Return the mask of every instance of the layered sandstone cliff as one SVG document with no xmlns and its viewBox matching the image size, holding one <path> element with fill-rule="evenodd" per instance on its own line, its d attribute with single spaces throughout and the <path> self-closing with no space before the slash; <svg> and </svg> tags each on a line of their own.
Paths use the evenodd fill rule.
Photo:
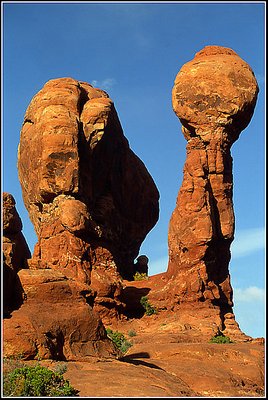
<svg viewBox="0 0 268 400">
<path fill-rule="evenodd" d="M 23 290 L 22 295 L 23 304 L 16 310 L 12 312 L 11 317 L 3 321 L 4 341 L 4 357 L 19 357 L 23 359 L 78 360 L 90 360 L 94 358 L 117 358 L 118 352 L 112 343 L 108 338 L 104 326 L 98 315 L 93 309 L 93 296 L 87 285 L 81 283 L 68 278 L 60 272 L 52 269 L 25 269 L 18 272 L 18 279 Z"/>
<path fill-rule="evenodd" d="M 15 206 L 15 201 L 12 195 L 8 193 L 3 193 L 3 285 L 4 315 L 3 328 L 4 344 L 3 348 L 5 357 L 20 357 L 24 359 L 38 358 L 42 359 L 73 360 L 89 359 L 93 357 L 106 358 L 114 358 L 119 355 L 112 343 L 107 337 L 105 329 L 98 315 L 93 311 L 94 293 L 87 285 L 73 280 L 53 269 L 28 269 L 29 264 L 31 268 L 31 254 L 25 239 L 21 231 L 22 223 Z"/>
</svg>

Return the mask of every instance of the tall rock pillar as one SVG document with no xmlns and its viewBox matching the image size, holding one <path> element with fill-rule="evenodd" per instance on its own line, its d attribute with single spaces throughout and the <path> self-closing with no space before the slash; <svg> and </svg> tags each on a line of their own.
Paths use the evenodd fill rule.
<svg viewBox="0 0 268 400">
<path fill-rule="evenodd" d="M 173 108 L 182 125 L 182 131 L 187 141 L 187 156 L 184 168 L 183 182 L 178 194 L 176 206 L 170 221 L 168 238 L 169 250 L 169 260 L 167 277 L 174 282 L 177 304 L 197 302 L 209 304 L 219 309 L 223 325 L 222 329 L 226 328 L 226 315 L 232 315 L 232 290 L 228 267 L 230 259 L 230 246 L 234 236 L 233 186 L 231 146 L 239 137 L 241 131 L 246 128 L 252 117 L 258 94 L 258 86 L 254 74 L 248 64 L 244 61 L 231 49 L 218 46 L 207 46 L 196 54 L 193 60 L 183 65 L 176 78 L 172 94 Z"/>
</svg>

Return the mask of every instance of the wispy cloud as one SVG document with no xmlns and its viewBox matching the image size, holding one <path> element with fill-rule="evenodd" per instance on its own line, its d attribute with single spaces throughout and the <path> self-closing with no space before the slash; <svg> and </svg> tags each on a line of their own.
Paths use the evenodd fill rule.
<svg viewBox="0 0 268 400">
<path fill-rule="evenodd" d="M 265 228 L 252 228 L 245 230 L 240 230 L 235 233 L 235 239 L 231 246 L 231 253 L 232 259 L 240 258 L 256 252 L 265 249 Z M 168 260 L 168 256 L 163 256 L 153 260 L 149 262 L 149 267 L 150 275 L 156 274 L 167 270 Z"/>
<path fill-rule="evenodd" d="M 242 289 L 238 288 L 234 288 L 234 313 L 236 317 L 236 321 L 239 323 L 240 329 L 248 335 L 255 337 L 265 337 L 266 332 L 265 327 L 265 310 L 266 306 L 265 297 L 265 289 L 253 286 Z"/>
<path fill-rule="evenodd" d="M 234 299 L 235 301 L 244 302 L 264 302 L 265 300 L 265 289 L 254 286 L 252 286 L 247 288 L 243 289 L 238 288 L 234 289 Z"/>
<path fill-rule="evenodd" d="M 92 80 L 91 85 L 95 87 L 97 87 L 104 90 L 109 90 L 114 86 L 115 86 L 117 82 L 116 81 L 114 78 L 107 78 L 105 79 L 100 81 L 96 80 Z"/>
<path fill-rule="evenodd" d="M 232 259 L 246 256 L 257 251 L 265 248 L 265 228 L 252 228 L 252 229 L 236 231 L 235 235 L 235 239 L 231 246 Z"/>
</svg>

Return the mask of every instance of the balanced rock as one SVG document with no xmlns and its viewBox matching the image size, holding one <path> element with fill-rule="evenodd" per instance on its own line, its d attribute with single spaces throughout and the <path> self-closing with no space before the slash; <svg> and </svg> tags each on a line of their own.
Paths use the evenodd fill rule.
<svg viewBox="0 0 268 400">
<path fill-rule="evenodd" d="M 183 304 L 198 303 L 202 306 L 213 308 L 220 317 L 221 323 L 219 329 L 228 332 L 238 329 L 232 310 L 233 302 L 228 265 L 231 257 L 230 247 L 234 234 L 233 186 L 231 146 L 238 138 L 240 133 L 250 122 L 257 99 L 258 87 L 254 74 L 248 64 L 244 61 L 231 49 L 218 46 L 207 46 L 195 55 L 194 59 L 183 66 L 176 77 L 172 95 L 173 108 L 182 123 L 182 131 L 187 141 L 187 156 L 184 168 L 183 182 L 178 195 L 176 206 L 170 221 L 168 238 L 169 252 L 169 260 L 167 276 L 173 287 L 177 306 L 182 308 Z"/>
<path fill-rule="evenodd" d="M 16 205 L 14 197 L 11 194 L 4 192 L 3 195 L 3 276 L 4 280 L 3 291 L 4 315 L 7 315 L 21 304 L 20 291 L 20 286 L 17 277 L 17 272 L 24 268 L 28 268 L 27 260 L 31 258 L 31 253 L 22 232 L 22 222 L 16 209 Z"/>
<path fill-rule="evenodd" d="M 172 93 L 172 102 L 174 111 L 182 123 L 182 131 L 187 141 L 187 153 L 182 184 L 178 194 L 176 205 L 170 220 L 168 236 L 169 260 L 167 272 L 152 276 L 146 283 L 149 302 L 164 314 L 174 312 L 178 329 L 184 329 L 198 332 L 204 338 L 209 338 L 220 331 L 236 340 L 246 341 L 251 339 L 240 331 L 233 312 L 233 292 L 230 281 L 229 262 L 231 257 L 230 246 L 234 238 L 233 185 L 231 146 L 239 137 L 240 132 L 248 125 L 253 114 L 258 92 L 258 86 L 252 69 L 231 49 L 218 46 L 207 46 L 196 54 L 193 60 L 185 63 L 177 75 Z M 137 282 L 136 291 L 143 283 Z"/>
</svg>

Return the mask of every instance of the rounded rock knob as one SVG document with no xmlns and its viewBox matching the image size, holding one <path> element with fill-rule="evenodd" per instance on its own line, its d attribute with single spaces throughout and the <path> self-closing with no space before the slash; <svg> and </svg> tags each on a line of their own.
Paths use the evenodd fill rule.
<svg viewBox="0 0 268 400">
<path fill-rule="evenodd" d="M 259 91 L 257 82 L 253 72 L 249 65 L 243 60 L 231 49 L 218 46 L 207 46 L 195 55 L 194 59 L 183 65 L 176 77 L 172 93 L 172 102 L 174 111 L 179 118 L 183 126 L 183 133 L 187 140 L 195 136 L 199 136 L 208 141 L 217 134 L 218 131 L 224 131 L 232 144 L 238 137 L 241 131 L 246 128 L 250 121 L 253 113 Z"/>
</svg>

